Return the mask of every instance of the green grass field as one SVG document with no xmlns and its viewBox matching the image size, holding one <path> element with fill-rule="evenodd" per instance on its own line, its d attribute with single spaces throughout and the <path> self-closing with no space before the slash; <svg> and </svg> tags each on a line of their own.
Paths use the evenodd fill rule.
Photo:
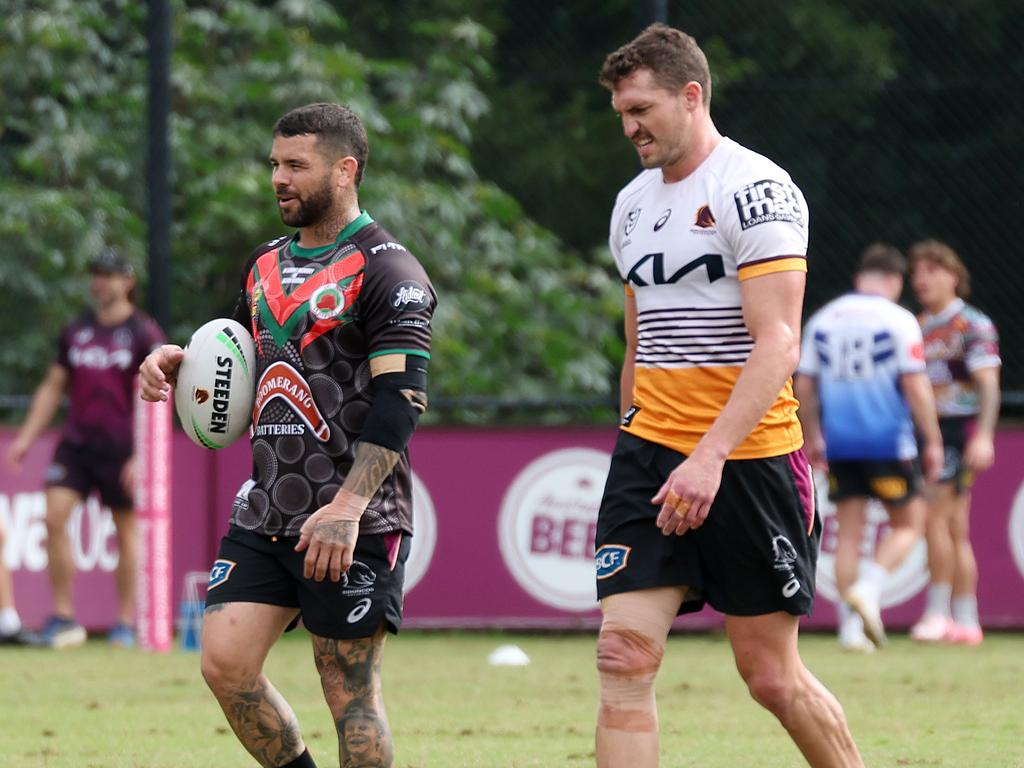
<svg viewBox="0 0 1024 768">
<path fill-rule="evenodd" d="M 592 733 L 597 700 L 592 636 L 408 632 L 390 641 L 385 660 L 385 691 L 395 739 L 397 768 L 554 768 L 593 765 Z M 199 677 L 198 655 L 177 651 L 163 656 L 111 649 L 98 640 L 65 652 L 0 648 L 0 765 L 24 768 L 174 768 L 252 766 Z M 866 658 L 840 654 L 831 635 L 806 635 L 801 643 L 809 667 L 840 697 L 868 766 L 927 766 L 985 768 L 1024 768 L 1024 635 L 991 634 L 980 648 L 920 647 L 898 635 L 886 651 Z M 780 768 L 804 764 L 776 721 L 751 701 L 734 669 L 726 639 L 718 634 L 672 636 L 659 682 L 663 767 Z M 270 657 L 268 673 L 296 709 L 308 744 L 321 767 L 337 765 L 335 737 L 313 666 L 308 638 L 300 632 L 281 641 Z M 528 667 L 490 667 L 485 657 L 499 644 L 517 643 L 533 660 Z"/>
</svg>

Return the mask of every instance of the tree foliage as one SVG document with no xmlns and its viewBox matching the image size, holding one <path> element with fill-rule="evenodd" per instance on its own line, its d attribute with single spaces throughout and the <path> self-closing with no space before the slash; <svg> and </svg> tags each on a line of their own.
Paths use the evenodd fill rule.
<svg viewBox="0 0 1024 768">
<path fill-rule="evenodd" d="M 707 54 L 713 77 L 712 113 L 719 130 L 782 164 L 805 191 L 811 210 L 810 269 L 807 296 L 808 312 L 848 288 L 851 270 L 860 251 L 873 240 L 887 240 L 904 247 L 925 236 L 945 239 L 958 249 L 976 278 L 973 300 L 994 317 L 1002 332 L 1005 388 L 1024 392 L 1024 328 L 1019 321 L 1020 283 L 1005 276 L 1015 274 L 1014 256 L 1024 235 L 1024 217 L 1020 217 L 1024 141 L 1024 46 L 1018 33 L 1024 23 L 1024 3 L 998 0 L 938 3 L 927 0 L 794 0 L 780 4 L 751 0 L 669 0 L 666 21 L 694 35 Z M 486 89 L 496 105 L 474 137 L 473 155 L 481 172 L 515 196 L 530 215 L 582 251 L 603 243 L 612 195 L 637 169 L 635 156 L 595 79 L 603 58 L 650 23 L 656 3 L 619 0 L 505 0 L 496 48 L 496 77 Z"/>
<path fill-rule="evenodd" d="M 179 341 L 204 318 L 227 310 L 237 289 L 239 265 L 254 244 L 282 232 L 271 198 L 266 162 L 270 125 L 285 108 L 327 98 L 352 104 L 366 119 L 372 140 L 363 204 L 422 258 L 441 292 L 432 389 L 434 395 L 529 397 L 609 394 L 621 352 L 617 326 L 621 303 L 605 244 L 613 195 L 637 170 L 636 157 L 595 78 L 605 55 L 644 27 L 657 3 L 628 0 L 389 0 L 386 6 L 327 0 L 174 0 L 174 202 L 172 336 Z M 1024 22 L 1022 4 L 983 0 L 958 3 L 808 0 L 769 4 L 756 0 L 667 2 L 668 21 L 694 34 L 707 52 L 714 76 L 713 114 L 721 131 L 785 165 L 807 194 L 812 218 L 808 310 L 845 289 L 856 254 L 871 240 L 886 239 L 903 246 L 924 235 L 945 238 L 958 248 L 976 277 L 975 299 L 1002 327 L 1006 385 L 1024 390 L 1024 327 L 1015 322 L 1020 291 L 1012 260 L 1024 235 L 1020 206 L 1024 120 L 1024 49 L 1016 32 Z M 86 303 L 83 264 L 106 240 L 122 247 L 141 265 L 145 253 L 145 0 L 7 0 L 0 36 L 0 237 L 0 282 L 15 309 L 0 319 L 10 344 L 0 350 L 0 391 L 28 392 L 50 358 L 55 327 Z"/>
<path fill-rule="evenodd" d="M 272 122 L 286 109 L 316 100 L 349 103 L 366 121 L 372 147 L 360 203 L 420 256 L 440 294 L 431 377 L 434 394 L 527 397 L 569 393 L 608 394 L 613 379 L 619 290 L 606 269 L 594 269 L 528 217 L 513 198 L 477 174 L 469 149 L 476 125 L 492 106 L 481 85 L 490 75 L 491 33 L 480 24 L 455 13 L 412 20 L 403 33 L 413 46 L 359 52 L 345 18 L 325 0 L 175 0 L 173 39 L 173 146 L 172 338 L 180 342 L 206 318 L 228 311 L 237 293 L 241 263 L 256 244 L 283 231 L 273 203 L 267 160 Z M 145 4 L 140 0 L 14 0 L 0 30 L 0 74 L 6 107 L 0 119 L 0 235 L 7 246 L 0 255 L 0 281 L 18 309 L 0 319 L 7 338 L 18 340 L 0 350 L 0 387 L 7 393 L 28 392 L 51 358 L 54 330 L 86 303 L 85 264 L 104 242 L 120 246 L 141 268 L 145 249 Z"/>
</svg>

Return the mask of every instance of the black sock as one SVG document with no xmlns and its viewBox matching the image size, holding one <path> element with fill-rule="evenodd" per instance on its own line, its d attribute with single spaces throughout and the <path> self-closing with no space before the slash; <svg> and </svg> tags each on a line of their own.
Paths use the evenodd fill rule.
<svg viewBox="0 0 1024 768">
<path fill-rule="evenodd" d="M 307 748 L 302 754 L 290 762 L 280 767 L 281 768 L 317 768 Z"/>
</svg>

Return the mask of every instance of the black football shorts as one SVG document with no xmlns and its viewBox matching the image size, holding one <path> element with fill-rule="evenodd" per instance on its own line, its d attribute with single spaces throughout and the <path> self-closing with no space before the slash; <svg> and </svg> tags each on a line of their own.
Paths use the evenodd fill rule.
<svg viewBox="0 0 1024 768">
<path fill-rule="evenodd" d="M 353 564 L 339 582 L 332 582 L 329 576 L 320 582 L 303 576 L 305 552 L 294 552 L 298 537 L 269 537 L 231 526 L 221 542 L 217 558 L 212 566 L 207 591 L 206 606 L 234 602 L 250 602 L 299 608 L 304 626 L 314 635 L 341 640 L 372 637 L 383 622 L 392 633 L 398 633 L 402 618 L 404 573 L 412 539 L 403 533 L 360 535 L 357 541 Z"/>
<path fill-rule="evenodd" d="M 923 481 L 920 465 L 918 459 L 902 460 L 849 460 L 829 461 L 829 500 L 836 502 L 855 497 L 873 497 L 886 504 L 903 505 L 920 493 Z"/>
<path fill-rule="evenodd" d="M 963 463 L 963 455 L 967 439 L 967 427 L 970 419 L 959 417 L 939 418 L 940 431 L 942 435 L 944 448 L 944 462 L 938 483 L 952 483 L 955 491 L 958 495 L 970 489 L 973 483 L 974 476 L 972 471 Z"/>
<path fill-rule="evenodd" d="M 720 488 L 704 525 L 681 536 L 664 536 L 655 523 L 660 507 L 649 502 L 671 472 L 685 457 L 682 453 L 620 431 L 599 512 L 596 536 L 597 593 L 600 600 L 614 594 L 667 586 L 688 586 L 679 614 L 700 610 L 706 603 L 726 615 L 751 616 L 783 611 L 799 616 L 810 613 L 815 595 L 815 572 L 821 528 L 815 509 L 812 475 L 802 450 L 772 458 L 726 461 Z"/>
<path fill-rule="evenodd" d="M 133 504 L 132 498 L 126 493 L 121 480 L 121 473 L 132 452 L 131 445 L 120 449 L 103 449 L 62 440 L 56 447 L 53 458 L 45 476 L 45 486 L 50 487 L 64 487 L 72 489 L 85 498 L 93 491 L 97 491 L 102 503 L 117 511 L 131 511 Z"/>
</svg>

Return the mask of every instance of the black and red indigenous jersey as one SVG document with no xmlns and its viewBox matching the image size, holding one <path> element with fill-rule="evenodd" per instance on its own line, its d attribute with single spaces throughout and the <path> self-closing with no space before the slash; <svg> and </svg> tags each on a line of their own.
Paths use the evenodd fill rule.
<svg viewBox="0 0 1024 768">
<path fill-rule="evenodd" d="M 240 490 L 231 517 L 232 524 L 265 535 L 297 536 L 305 519 L 337 494 L 353 462 L 355 445 L 372 402 L 370 358 L 392 353 L 430 357 L 431 319 L 437 298 L 422 265 L 365 211 L 329 246 L 310 250 L 298 246 L 297 235 L 275 239 L 258 247 L 247 261 L 235 319 L 251 328 L 256 345 L 257 375 L 252 434 L 253 474 Z M 374 534 L 402 530 L 412 534 L 412 489 L 408 456 L 406 452 L 371 500 L 359 526 L 362 534 Z"/>
<path fill-rule="evenodd" d="M 149 352 L 164 341 L 164 334 L 153 318 L 136 309 L 124 322 L 110 326 L 101 325 L 92 312 L 84 313 L 63 328 L 59 336 L 56 362 L 68 370 L 69 407 L 63 434 L 63 440 L 101 450 L 120 453 L 131 449 L 133 442 L 134 382 L 139 366 Z"/>
</svg>

